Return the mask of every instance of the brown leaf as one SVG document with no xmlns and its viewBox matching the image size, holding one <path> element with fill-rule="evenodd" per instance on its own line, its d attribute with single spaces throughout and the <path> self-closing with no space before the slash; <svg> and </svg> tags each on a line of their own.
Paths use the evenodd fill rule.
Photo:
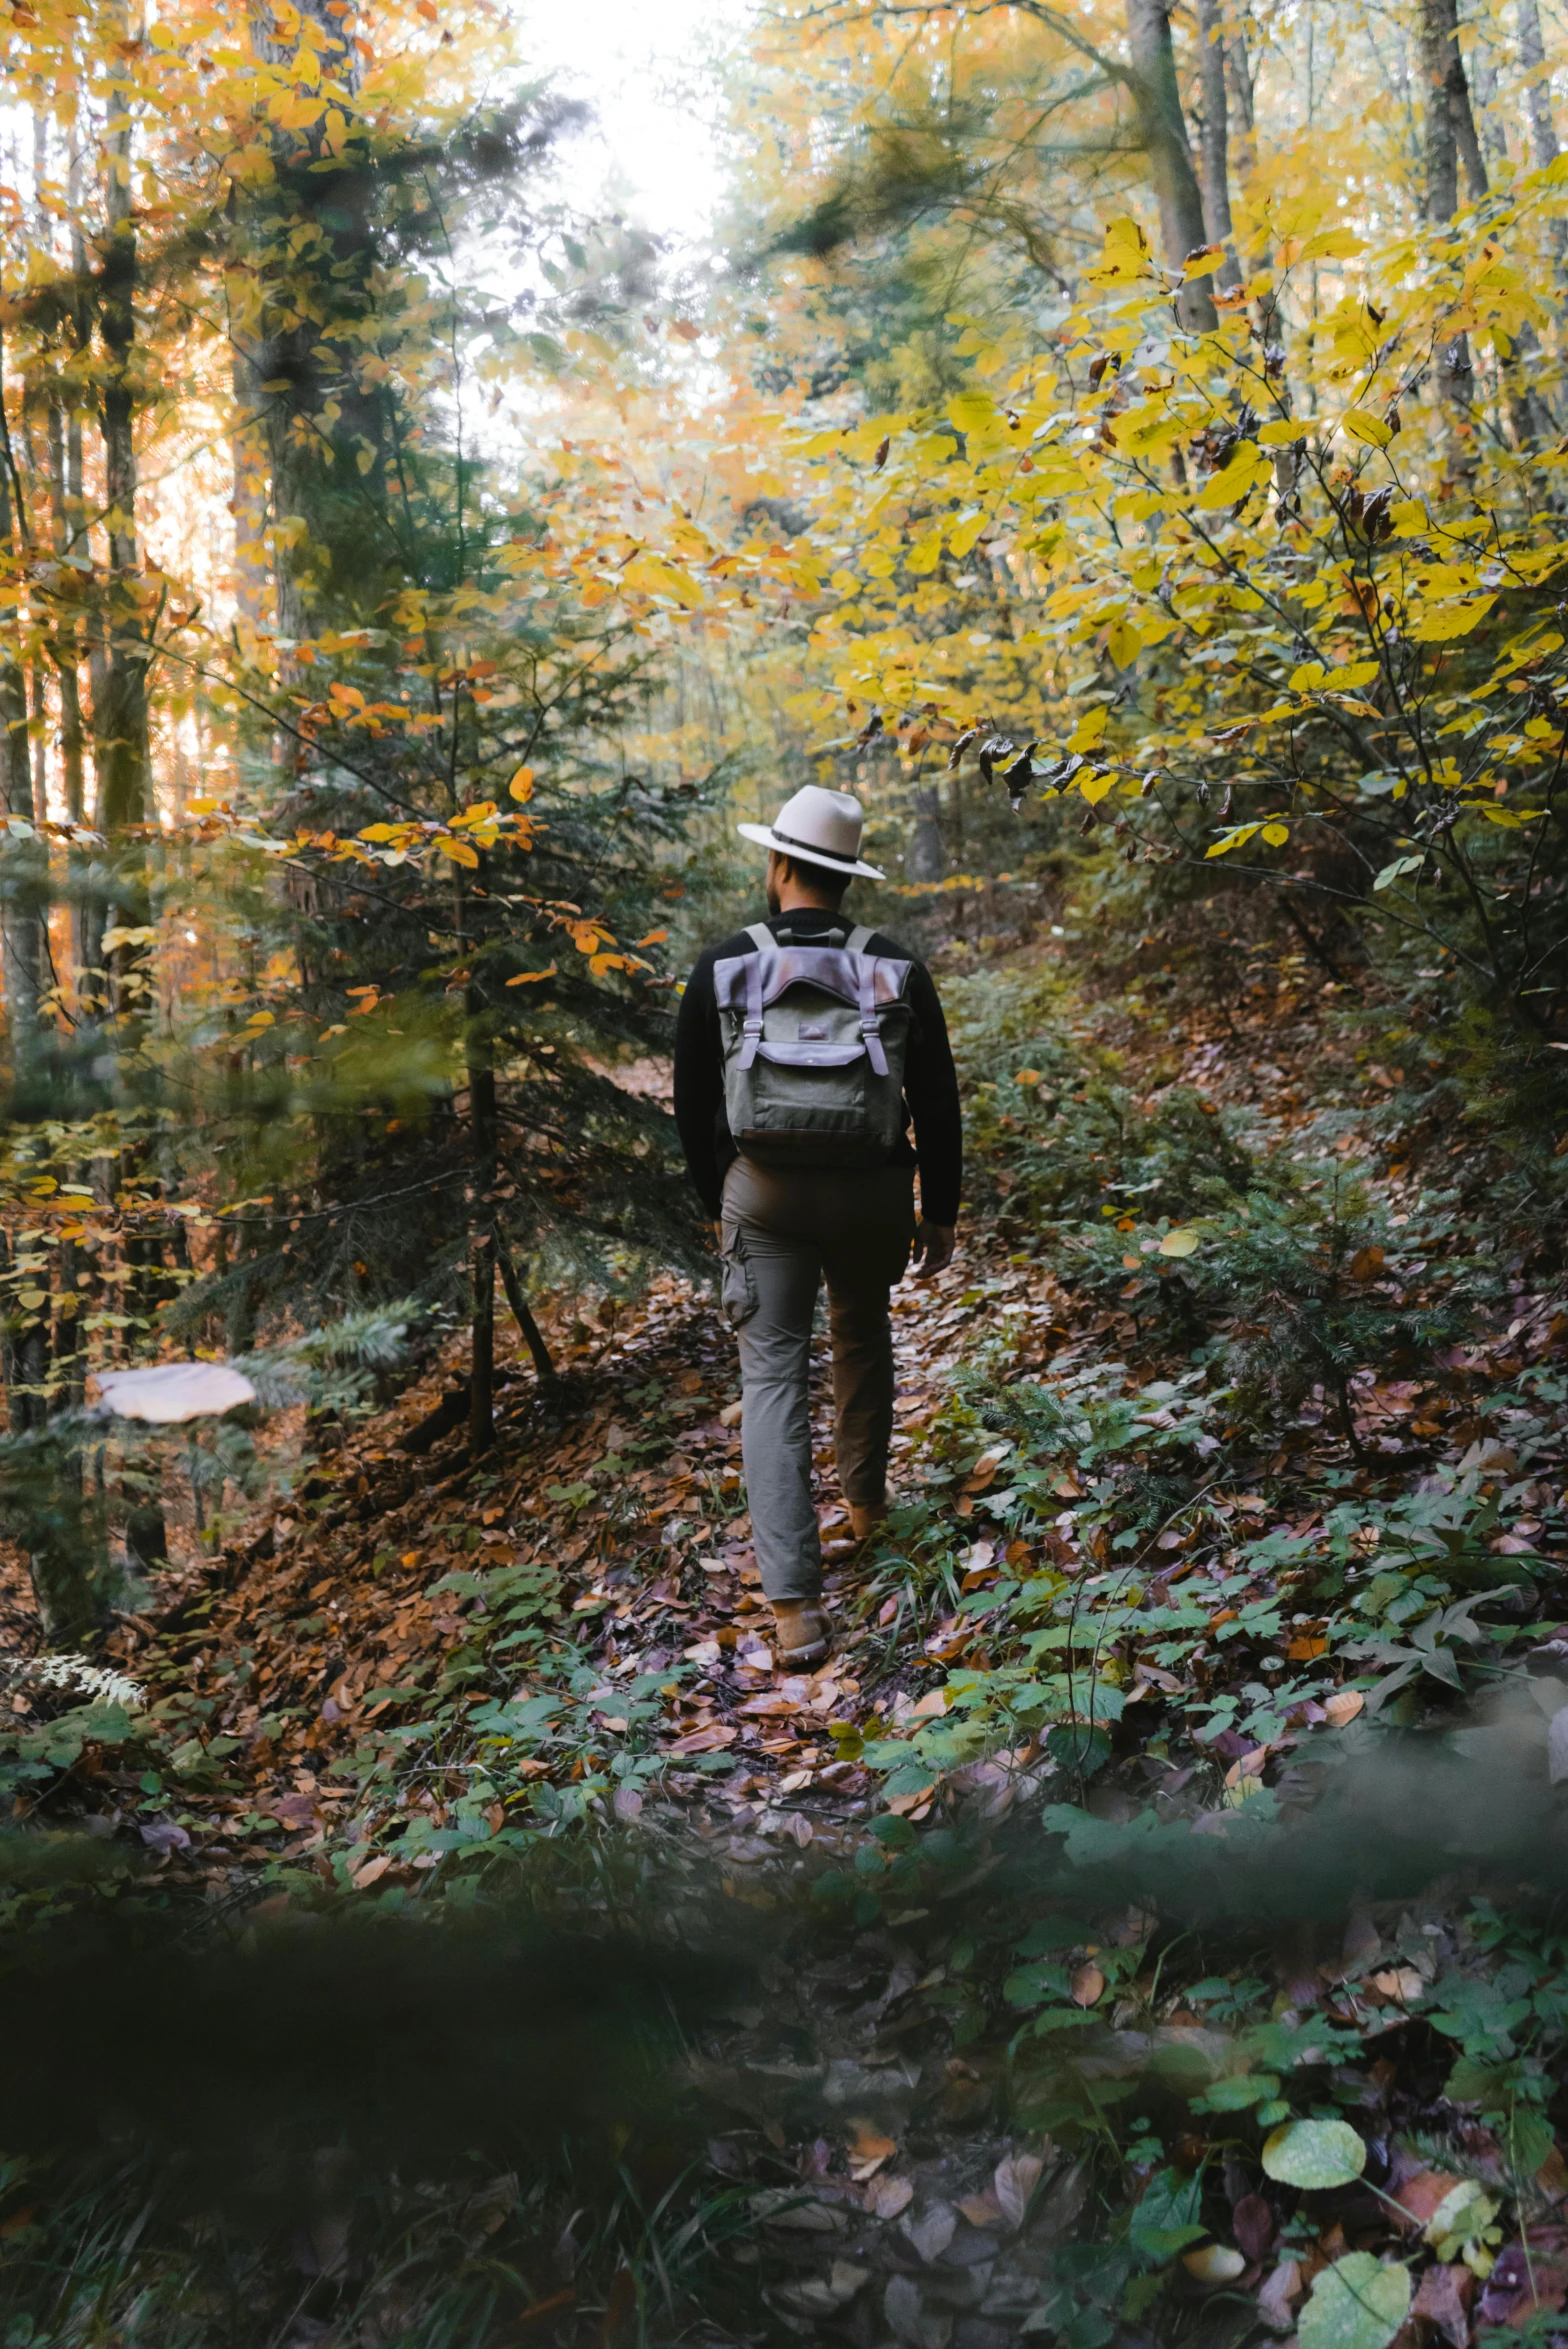
<svg viewBox="0 0 1568 2349">
<path fill-rule="evenodd" d="M 994 2192 L 988 2190 L 961 2199 L 956 2206 L 959 2212 L 973 2227 L 984 2228 L 998 2226 L 1004 2222 L 1004 2213 Z"/>
<path fill-rule="evenodd" d="M 1272 2210 L 1264 2197 L 1251 2192 L 1236 2203 L 1231 2217 L 1237 2243 L 1246 2254 L 1249 2262 L 1261 2262 L 1274 2238 L 1275 2228 Z"/>
<path fill-rule="evenodd" d="M 1431 2266 L 1422 2276 L 1412 2307 L 1412 2315 L 1432 2325 L 1452 2349 L 1467 2349 L 1471 2336 L 1468 2310 L 1474 2297 L 1476 2278 L 1464 2264 Z"/>
<path fill-rule="evenodd" d="M 1024 2154 L 1002 2159 L 994 2174 L 992 2191 L 1001 2216 L 1009 2227 L 1015 2230 L 1021 2227 L 1043 2171 L 1043 2163 L 1036 2155 Z"/>
<path fill-rule="evenodd" d="M 1079 2006 L 1085 2008 L 1094 2006 L 1103 1994 L 1106 1987 L 1106 1979 L 1102 1971 L 1093 1962 L 1087 1962 L 1073 1973 L 1070 1986 L 1072 1999 Z"/>
<path fill-rule="evenodd" d="M 883 2174 L 872 2178 L 865 2189 L 864 2206 L 873 2216 L 886 2220 L 896 2217 L 914 2198 L 914 2186 L 910 2179 Z"/>
</svg>

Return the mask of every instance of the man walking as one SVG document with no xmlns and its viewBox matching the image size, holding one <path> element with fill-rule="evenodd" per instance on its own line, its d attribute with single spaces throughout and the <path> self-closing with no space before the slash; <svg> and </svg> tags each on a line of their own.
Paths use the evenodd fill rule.
<svg viewBox="0 0 1568 2349">
<path fill-rule="evenodd" d="M 825 1657 L 830 1634 L 812 1489 L 808 1378 L 812 1321 L 823 1276 L 829 1292 L 837 1472 L 856 1538 L 866 1539 L 885 1515 L 895 1387 L 888 1291 L 911 1263 L 927 1278 L 951 1260 L 961 1183 L 961 1120 L 956 1077 L 937 993 L 927 969 L 886 935 L 851 925 L 840 909 L 851 878 L 885 876 L 860 858 L 864 813 L 855 798 L 809 785 L 788 800 L 773 826 L 741 824 L 741 836 L 767 849 L 767 919 L 703 952 L 681 999 L 675 1054 L 675 1113 L 691 1175 L 721 1238 L 723 1310 L 737 1330 L 743 1378 L 743 1460 L 757 1559 L 775 1619 L 778 1661 L 794 1669 Z M 917 1164 L 922 1198 L 918 1225 L 912 1198 Z"/>
</svg>

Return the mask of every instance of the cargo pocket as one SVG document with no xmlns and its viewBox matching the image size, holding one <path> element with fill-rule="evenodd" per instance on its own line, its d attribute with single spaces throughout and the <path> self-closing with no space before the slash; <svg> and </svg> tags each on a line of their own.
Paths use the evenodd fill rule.
<svg viewBox="0 0 1568 2349">
<path fill-rule="evenodd" d="M 721 1306 L 726 1317 L 737 1330 L 757 1312 L 759 1302 L 754 1273 L 744 1251 L 744 1243 L 737 1225 L 724 1225 L 721 1252 L 723 1267 L 721 1287 Z"/>
</svg>

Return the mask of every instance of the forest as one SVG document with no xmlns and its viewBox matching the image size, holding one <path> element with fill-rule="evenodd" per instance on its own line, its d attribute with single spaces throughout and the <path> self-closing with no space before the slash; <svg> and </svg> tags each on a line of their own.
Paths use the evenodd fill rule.
<svg viewBox="0 0 1568 2349">
<path fill-rule="evenodd" d="M 0 60 L 0 2349 L 1012 2349 L 1445 2349 L 1568 2342 L 1568 141 L 1568 11 L 1536 0 L 732 0 L 692 49 L 690 139 L 714 153 L 723 193 L 705 245 L 665 235 L 571 169 L 592 105 L 540 62 L 533 0 L 5 0 Z M 863 1536 L 835 1482 L 825 1323 L 809 1390 L 831 1646 L 792 1669 L 757 1566 L 737 1344 L 671 1106 L 677 1011 L 699 950 L 762 916 L 763 856 L 736 835 L 812 784 L 860 801 L 869 861 L 847 909 L 930 966 L 963 1096 L 964 1188 L 952 1263 L 891 1293 L 897 1388 L 889 1514 Z"/>
</svg>

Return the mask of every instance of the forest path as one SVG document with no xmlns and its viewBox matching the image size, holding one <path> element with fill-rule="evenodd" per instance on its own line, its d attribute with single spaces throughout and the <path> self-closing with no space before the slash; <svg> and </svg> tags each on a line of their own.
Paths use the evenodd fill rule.
<svg viewBox="0 0 1568 2349">
<path fill-rule="evenodd" d="M 421 1722 L 450 1750 L 468 1715 L 507 1701 L 555 1706 L 530 1753 L 512 1749 L 518 1803 L 531 1810 L 541 1780 L 579 1789 L 626 1819 L 654 1795 L 728 1813 L 756 1844 L 756 1825 L 809 1841 L 779 1807 L 832 1835 L 867 1808 L 866 1773 L 836 1756 L 828 1727 L 910 1707 L 910 1683 L 950 1659 L 952 1619 L 908 1605 L 879 1544 L 848 1541 L 833 1473 L 826 1331 L 813 1349 L 814 1446 L 835 1650 L 823 1668 L 797 1677 L 776 1672 L 740 1481 L 739 1374 L 733 1337 L 713 1299 L 669 1279 L 595 1329 L 556 1327 L 568 1394 L 559 1413 L 542 1405 L 525 1354 L 502 1367 L 497 1450 L 475 1464 L 460 1428 L 430 1442 L 430 1422 L 457 1390 L 458 1359 L 433 1366 L 389 1410 L 355 1426 L 303 1481 L 302 1497 L 275 1509 L 216 1561 L 187 1567 L 156 1622 L 132 1618 L 114 1637 L 115 1658 L 154 1690 L 165 1736 L 188 1720 L 180 1828 L 167 1839 L 175 1876 L 224 1870 L 234 1890 L 291 1862 L 335 1881 L 369 1885 L 426 1866 L 439 1845 L 388 1851 L 412 1816 L 443 1827 L 455 1780 L 430 1800 L 432 1772 L 409 1763 Z M 899 1378 L 893 1488 L 917 1490 L 914 1456 L 959 1343 L 1004 1309 L 1017 1339 L 1053 1321 L 1058 1293 L 1041 1267 L 1023 1271 L 971 1245 L 939 1279 L 893 1293 Z M 626 1710 L 615 1692 L 653 1676 L 667 1693 Z M 489 1808 L 494 1833 L 514 1821 L 506 1800 Z M 572 1639 L 572 1653 L 550 1655 L 552 1630 Z"/>
</svg>

